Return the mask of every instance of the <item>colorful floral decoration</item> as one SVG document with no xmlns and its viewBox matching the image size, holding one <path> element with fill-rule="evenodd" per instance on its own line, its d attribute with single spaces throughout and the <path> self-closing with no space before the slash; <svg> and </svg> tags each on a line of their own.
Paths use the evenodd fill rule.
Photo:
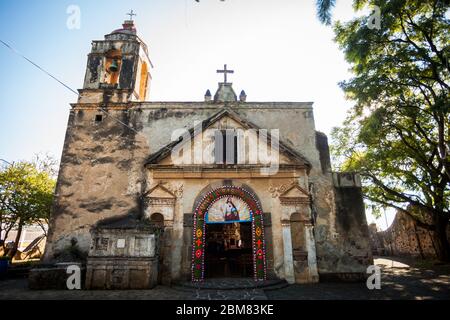
<svg viewBox="0 0 450 320">
<path fill-rule="evenodd" d="M 205 229 L 206 225 L 205 220 L 205 213 L 207 213 L 210 206 L 223 197 L 233 196 L 238 197 L 247 203 L 250 209 L 252 225 L 253 259 L 254 273 L 254 280 L 265 280 L 266 278 L 264 227 L 262 210 L 258 200 L 248 191 L 242 188 L 235 186 L 223 186 L 212 191 L 205 195 L 201 200 L 194 213 L 193 237 L 192 256 L 192 281 L 202 281 L 204 278 L 204 261 Z"/>
</svg>

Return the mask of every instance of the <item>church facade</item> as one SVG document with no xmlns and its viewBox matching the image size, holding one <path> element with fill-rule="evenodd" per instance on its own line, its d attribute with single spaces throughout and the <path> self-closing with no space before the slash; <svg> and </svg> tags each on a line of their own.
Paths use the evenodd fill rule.
<svg viewBox="0 0 450 320">
<path fill-rule="evenodd" d="M 58 260 L 71 244 L 87 255 L 88 279 L 93 278 L 102 264 L 103 272 L 130 274 L 130 269 L 147 270 L 138 277 L 155 277 L 159 283 L 169 284 L 181 281 L 197 281 L 217 277 L 252 277 L 256 281 L 268 279 L 284 279 L 290 283 L 311 283 L 329 279 L 362 279 L 368 265 L 373 264 L 359 176 L 355 173 L 332 173 L 326 136 L 315 129 L 311 102 L 249 102 L 243 90 L 238 97 L 227 77 L 231 70 L 217 70 L 226 75 L 213 96 L 208 90 L 200 102 L 149 102 L 152 64 L 147 46 L 138 36 L 133 21 L 128 19 L 121 28 L 105 36 L 104 40 L 93 42 L 88 60 L 84 86 L 70 112 L 44 259 L 49 262 Z M 142 243 L 156 259 L 146 264 Z M 145 235 L 158 233 L 157 240 Z"/>
</svg>

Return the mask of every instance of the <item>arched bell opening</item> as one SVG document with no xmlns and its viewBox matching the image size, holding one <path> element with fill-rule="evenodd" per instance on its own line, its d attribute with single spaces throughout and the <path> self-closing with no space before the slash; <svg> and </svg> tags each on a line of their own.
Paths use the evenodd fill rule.
<svg viewBox="0 0 450 320">
<path fill-rule="evenodd" d="M 104 80 L 103 82 L 109 85 L 114 85 L 118 84 L 119 78 L 122 62 L 122 55 L 121 51 L 117 50 L 111 50 L 106 53 L 105 57 L 104 66 L 105 70 L 104 75 Z"/>
</svg>

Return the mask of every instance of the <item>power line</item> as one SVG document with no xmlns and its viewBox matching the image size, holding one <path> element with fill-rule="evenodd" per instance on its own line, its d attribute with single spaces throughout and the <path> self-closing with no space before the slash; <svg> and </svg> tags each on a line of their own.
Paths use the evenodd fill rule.
<svg viewBox="0 0 450 320">
<path fill-rule="evenodd" d="M 78 92 L 73 89 L 47 71 L 36 63 L 31 60 L 14 48 L 2 40 L 0 38 L 0 42 L 14 53 L 18 55 L 46 74 L 72 92 L 78 96 Z M 109 114 L 104 108 L 100 107 L 99 108 L 100 110 L 113 119 L 119 123 L 125 126 L 136 133 L 140 133 L 137 131 L 120 120 Z"/>
<path fill-rule="evenodd" d="M 46 74 L 69 90 L 73 93 L 79 96 L 78 92 L 77 92 L 73 89 L 47 71 L 36 63 L 31 60 L 22 54 L 14 48 L 2 40 L 0 38 L 0 42 L 14 53 L 18 55 Z M 115 117 L 110 114 L 107 110 L 100 106 L 99 105 L 99 109 L 109 117 L 131 130 L 137 134 L 142 134 L 143 136 L 143 133 L 136 130 L 122 121 Z M 165 145 L 164 149 L 168 149 L 170 150 L 171 149 L 166 146 Z"/>
<path fill-rule="evenodd" d="M 78 95 L 78 93 L 60 80 L 48 72 L 28 58 L 6 43 L 0 39 L 0 42 L 13 52 L 18 55 L 20 56 L 27 61 L 46 74 L 58 82 L 69 90 L 77 95 Z"/>
<path fill-rule="evenodd" d="M 129 126 L 117 118 L 116 118 L 113 116 L 109 114 L 109 112 L 101 107 L 98 108 L 103 112 L 109 117 L 110 117 L 116 121 L 121 124 L 138 134 L 142 134 L 133 128 Z"/>
</svg>

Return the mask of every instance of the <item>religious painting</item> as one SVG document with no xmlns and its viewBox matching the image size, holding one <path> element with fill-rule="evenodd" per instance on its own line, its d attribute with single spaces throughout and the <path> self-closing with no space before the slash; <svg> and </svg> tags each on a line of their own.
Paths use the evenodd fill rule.
<svg viewBox="0 0 450 320">
<path fill-rule="evenodd" d="M 232 196 L 225 196 L 220 198 L 211 205 L 208 209 L 206 216 L 206 223 L 224 223 L 243 222 L 247 222 L 251 221 L 251 211 L 245 201 L 238 197 Z"/>
</svg>

